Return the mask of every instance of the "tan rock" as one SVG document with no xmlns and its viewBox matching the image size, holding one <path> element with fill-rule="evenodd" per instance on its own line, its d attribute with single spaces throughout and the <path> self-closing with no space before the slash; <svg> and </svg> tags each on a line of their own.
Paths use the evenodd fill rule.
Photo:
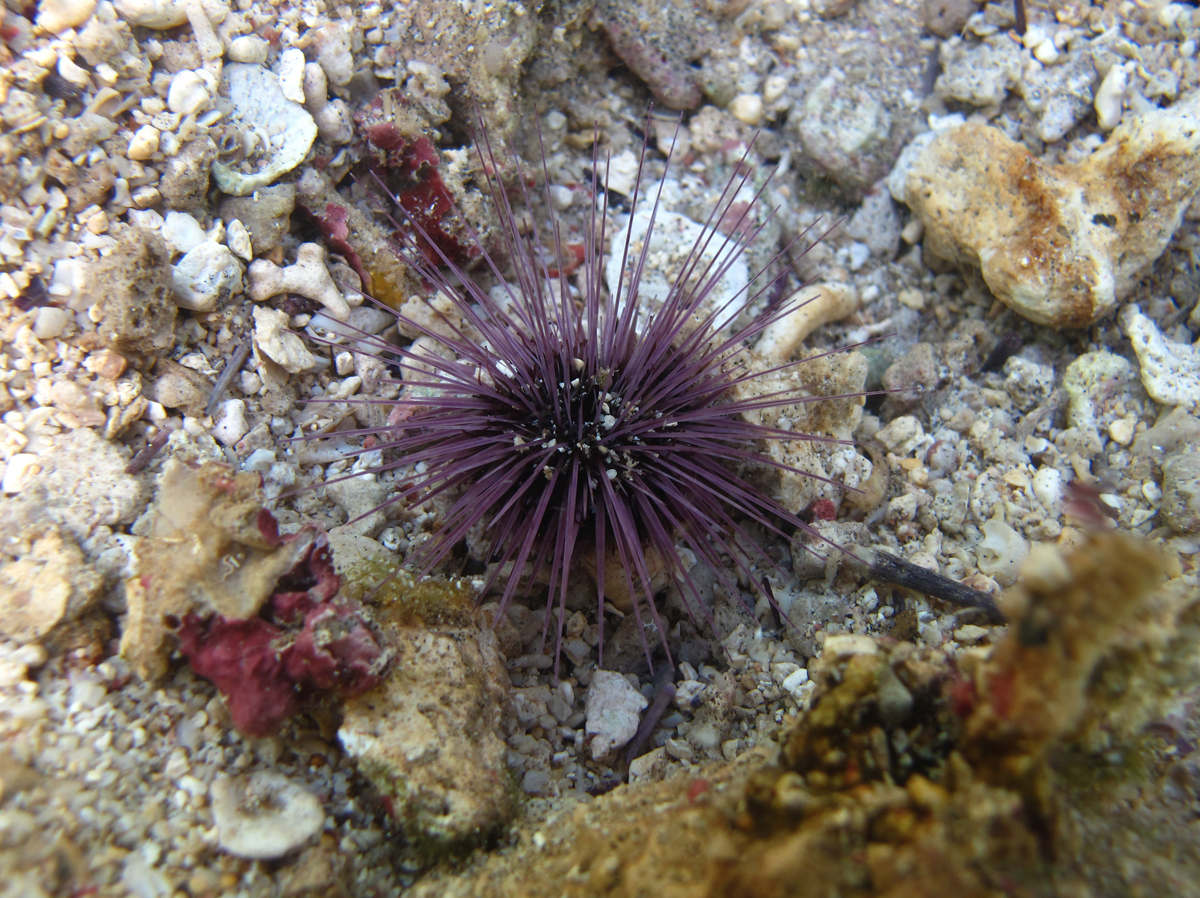
<svg viewBox="0 0 1200 898">
<path fill-rule="evenodd" d="M 494 631 L 464 620 L 434 626 L 388 624 L 389 608 L 379 612 L 395 662 L 385 683 L 346 703 L 339 739 L 360 769 L 394 804 L 394 812 L 412 839 L 437 843 L 469 843 L 487 835 L 505 822 L 514 811 L 501 726 L 510 686 Z"/>
<path fill-rule="evenodd" d="M 1200 94 L 1192 94 L 1169 108 L 1127 118 L 1094 154 L 1077 164 L 1046 165 L 997 129 L 972 121 L 938 134 L 915 160 L 904 183 L 905 200 L 926 226 L 925 248 L 928 254 L 956 263 L 978 266 L 994 296 L 1031 321 L 1058 327 L 1083 327 L 1105 315 L 1132 290 L 1142 272 L 1163 252 L 1200 184 Z"/>
<path fill-rule="evenodd" d="M 164 468 L 149 533 L 135 541 L 132 551 L 134 574 L 125 584 L 128 609 L 120 650 L 143 678 L 154 678 L 165 672 L 170 618 L 177 619 L 190 612 L 215 613 L 238 619 L 254 616 L 283 576 L 304 557 L 313 540 L 305 535 L 275 547 L 259 527 L 263 501 L 257 473 L 234 474 L 224 465 L 211 463 L 194 468 L 172 459 Z"/>
<path fill-rule="evenodd" d="M 22 544 L 6 547 L 5 553 L 12 552 L 18 557 L 0 565 L 0 636 L 22 643 L 43 639 L 59 622 L 75 618 L 97 599 L 102 582 L 100 576 L 86 565 L 83 553 L 70 537 L 53 527 L 38 534 L 26 533 Z"/>
</svg>

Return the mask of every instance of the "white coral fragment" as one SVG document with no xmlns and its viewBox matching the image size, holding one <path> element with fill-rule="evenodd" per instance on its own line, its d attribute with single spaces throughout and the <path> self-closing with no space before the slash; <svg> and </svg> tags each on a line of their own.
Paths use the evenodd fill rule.
<svg viewBox="0 0 1200 898">
<path fill-rule="evenodd" d="M 262 302 L 281 293 L 295 293 L 320 303 L 332 317 L 343 322 L 350 316 L 350 307 L 335 283 L 325 264 L 326 254 L 322 245 L 314 243 L 305 243 L 298 247 L 296 261 L 292 265 L 281 267 L 265 259 L 260 259 L 253 262 L 248 269 L 249 295 L 256 302 Z"/>
</svg>

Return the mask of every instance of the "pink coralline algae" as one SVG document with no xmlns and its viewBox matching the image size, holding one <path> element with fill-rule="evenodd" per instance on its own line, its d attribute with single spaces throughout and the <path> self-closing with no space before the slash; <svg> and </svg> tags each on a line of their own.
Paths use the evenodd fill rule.
<svg viewBox="0 0 1200 898">
<path fill-rule="evenodd" d="M 367 143 L 382 152 L 376 167 L 376 174 L 387 186 L 394 200 L 403 209 L 404 221 L 417 228 L 422 237 L 421 247 L 427 261 L 434 265 L 440 264 L 443 256 L 459 263 L 466 263 L 472 255 L 455 234 L 454 222 L 445 220 L 455 211 L 455 202 L 438 169 L 438 154 L 432 142 L 426 136 L 406 137 L 395 125 L 384 122 L 365 126 L 363 130 Z"/>
<path fill-rule="evenodd" d="M 268 736 L 306 703 L 332 692 L 344 698 L 359 694 L 378 683 L 389 656 L 367 625 L 360 605 L 337 595 L 341 580 L 333 569 L 327 543 L 320 538 L 306 556 L 283 580 L 257 617 L 242 619 L 188 613 L 178 631 L 180 649 L 195 673 L 213 682 L 225 697 L 235 726 L 249 736 Z M 273 518 L 262 528 L 268 539 L 275 529 Z"/>
</svg>

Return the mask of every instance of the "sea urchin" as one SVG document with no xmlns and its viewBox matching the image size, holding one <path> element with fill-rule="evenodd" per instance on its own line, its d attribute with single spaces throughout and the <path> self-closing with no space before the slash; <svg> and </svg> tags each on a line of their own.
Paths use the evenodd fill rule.
<svg viewBox="0 0 1200 898">
<path fill-rule="evenodd" d="M 584 561 L 594 573 L 601 656 L 605 607 L 618 592 L 627 597 L 639 625 L 653 621 L 660 635 L 667 633 L 655 604 L 654 565 L 672 572 L 693 618 L 710 617 L 685 563 L 684 546 L 716 572 L 749 571 L 756 554 L 745 527 L 751 521 L 779 534 L 807 526 L 798 516 L 752 484 L 743 473 L 756 465 L 787 467 L 762 451 L 763 441 L 814 438 L 750 421 L 747 414 L 812 400 L 794 390 L 750 394 L 743 386 L 798 362 L 763 371 L 748 370 L 744 348 L 774 322 L 795 310 L 804 300 L 783 301 L 746 323 L 729 325 L 753 304 L 764 302 L 769 283 L 762 271 L 733 297 L 720 297 L 717 285 L 763 228 L 753 221 L 762 188 L 750 202 L 733 202 L 750 178 L 743 158 L 662 301 L 648 301 L 641 292 L 650 247 L 649 230 L 639 247 L 628 229 L 614 244 L 622 255 L 622 277 L 611 294 L 603 282 L 608 170 L 594 154 L 590 209 L 579 255 L 569 253 L 548 196 L 522 186 L 514 196 L 532 209 L 544 200 L 545 218 L 521 229 L 485 132 L 476 147 L 499 225 L 498 249 L 487 250 L 476 240 L 479 271 L 467 271 L 425 236 L 418 221 L 402 212 L 403 258 L 432 288 L 424 315 L 399 315 L 404 330 L 421 335 L 406 348 L 358 333 L 358 344 L 402 370 L 402 390 L 384 427 L 359 429 L 384 458 L 371 472 L 399 471 L 399 489 L 391 500 L 419 503 L 441 496 L 442 512 L 434 538 L 419 552 L 418 567 L 429 573 L 466 537 L 482 534 L 490 567 L 485 588 L 499 591 L 501 608 L 531 584 L 547 585 L 547 627 L 557 619 L 556 646 L 560 644 L 569 580 Z M 642 200 L 647 150 L 642 147 L 629 221 Z M 661 181 L 650 202 L 650 230 L 661 203 Z M 581 269 L 573 288 L 565 272 Z"/>
</svg>

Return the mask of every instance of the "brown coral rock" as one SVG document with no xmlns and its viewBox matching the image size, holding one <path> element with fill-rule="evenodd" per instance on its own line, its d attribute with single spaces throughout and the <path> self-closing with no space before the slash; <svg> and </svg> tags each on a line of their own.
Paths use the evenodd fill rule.
<svg viewBox="0 0 1200 898">
<path fill-rule="evenodd" d="M 926 251 L 947 261 L 977 266 L 995 297 L 1030 320 L 1059 327 L 1083 327 L 1103 316 L 1131 291 L 1141 273 L 1162 254 L 1200 184 L 1200 95 L 1194 94 L 1167 109 L 1153 111 L 1124 122 L 1094 154 L 1078 164 L 1045 164 L 998 129 L 972 121 L 940 133 L 921 153 L 906 176 L 906 201 L 926 225 Z"/>
<path fill-rule="evenodd" d="M 296 566 L 312 546 L 312 536 L 302 536 L 278 546 L 264 534 L 260 521 L 263 501 L 258 474 L 235 474 L 227 467 L 213 462 L 196 468 L 172 459 L 164 468 L 148 533 L 138 539 L 133 548 L 134 574 L 126 583 L 128 612 L 119 649 L 143 678 L 155 678 L 165 672 L 170 618 L 180 619 L 189 612 L 241 619 L 255 616 L 282 576 Z"/>
<path fill-rule="evenodd" d="M 1040 761 L 1049 747 L 1073 733 L 1087 714 L 1095 714 L 1094 680 L 1098 666 L 1117 649 L 1152 644 L 1174 629 L 1173 613 L 1179 614 L 1178 601 L 1155 602 L 1156 590 L 1176 567 L 1161 550 L 1116 531 L 1094 533 L 1087 544 L 1065 558 L 1045 557 L 1027 562 L 1023 582 L 1007 596 L 1013 627 L 974 679 L 982 701 L 968 720 L 966 734 L 973 758 L 994 769 L 1000 778 L 1020 777 Z"/>
<path fill-rule="evenodd" d="M 625 786 L 527 827 L 514 846 L 457 875 L 428 878 L 413 893 L 420 896 L 614 896 L 885 897 L 892 898 L 1092 895 L 1175 894 L 1200 874 L 1200 849 L 1194 839 L 1195 772 L 1187 773 L 1176 758 L 1196 729 L 1196 723 L 1158 756 L 1141 727 L 1188 696 L 1177 685 L 1196 682 L 1195 640 L 1200 612 L 1192 577 L 1164 559 L 1162 552 L 1122 533 L 1099 532 L 1073 554 L 1044 559 L 1009 603 L 1015 621 L 991 656 L 966 652 L 951 660 L 943 651 L 864 637 L 859 652 L 830 647 L 809 667 L 818 686 L 812 706 L 788 730 L 776 755 L 761 747 L 731 764 L 713 765 L 665 782 Z M 1103 761 L 1086 729 L 1095 720 L 1113 739 L 1103 757 L 1134 755 L 1138 763 Z M 1154 779 L 1170 773 L 1176 785 L 1156 791 Z"/>
<path fill-rule="evenodd" d="M 172 346 L 177 309 L 171 286 L 168 248 L 156 233 L 132 227 L 114 230 L 118 243 L 117 247 L 90 267 L 87 279 L 89 292 L 94 296 L 101 337 L 113 348 L 122 353 L 153 357 Z"/>
</svg>

